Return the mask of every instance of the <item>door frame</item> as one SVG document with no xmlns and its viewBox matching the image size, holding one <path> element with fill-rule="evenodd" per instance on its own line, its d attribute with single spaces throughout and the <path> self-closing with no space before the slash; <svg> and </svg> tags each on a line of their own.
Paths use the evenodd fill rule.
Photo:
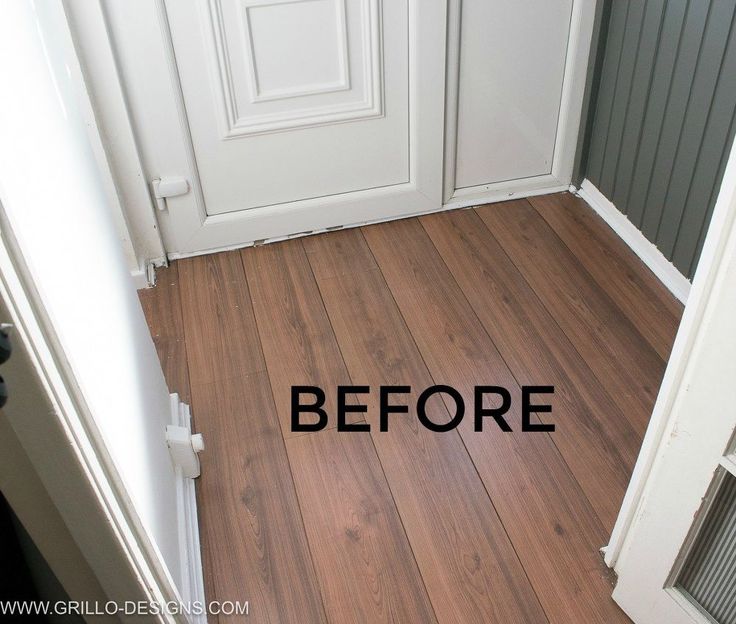
<svg viewBox="0 0 736 624">
<path fill-rule="evenodd" d="M 604 557 L 606 562 L 621 576 L 613 596 L 636 621 L 647 622 L 656 616 L 654 609 L 668 609 L 668 622 L 710 622 L 678 591 L 669 586 L 682 563 L 682 556 L 694 539 L 714 492 L 712 481 L 728 471 L 736 475 L 736 456 L 732 449 L 736 418 L 722 406 L 734 396 L 724 378 L 733 373 L 732 353 L 722 347 L 736 343 L 736 326 L 723 320 L 725 307 L 733 305 L 734 284 L 736 280 L 736 142 L 732 147 L 690 294 L 636 465 Z M 654 535 L 649 520 L 657 510 L 671 508 L 667 526 L 660 526 Z M 639 558 L 643 544 L 649 553 L 646 561 Z M 685 444 L 697 440 L 697 453 Z M 653 587 L 660 588 L 654 600 L 651 594 Z M 707 426 L 703 426 L 702 419 L 708 417 Z M 671 482 L 677 477 L 676 488 Z"/>
<path fill-rule="evenodd" d="M 160 604 L 182 600 L 156 547 L 141 524 L 124 484 L 95 425 L 95 421 L 54 333 L 13 236 L 0 204 L 0 319 L 12 322 L 13 356 L 3 367 L 3 374 L 9 385 L 17 389 L 2 415 L 13 430 L 47 493 L 109 600 L 122 605 L 128 600 Z M 185 614 L 162 615 L 153 618 L 160 622 L 188 624 L 190 620 Z"/>
<path fill-rule="evenodd" d="M 168 218 L 166 214 L 157 212 L 151 199 L 148 181 L 159 175 L 186 175 L 196 180 L 196 166 L 186 124 L 186 114 L 178 83 L 171 80 L 176 71 L 174 55 L 168 40 L 164 0 L 155 0 L 149 3 L 119 3 L 104 5 L 98 0 L 79 1 L 63 0 L 81 61 L 90 97 L 94 104 L 100 132 L 106 139 L 109 160 L 121 197 L 132 198 L 124 203 L 128 224 L 138 235 L 132 237 L 140 258 L 155 259 L 161 256 L 161 248 L 152 234 L 160 231 L 158 221 Z M 250 239 L 227 245 L 217 244 L 218 233 L 232 228 L 233 215 L 205 216 L 203 197 L 197 185 L 189 195 L 169 200 L 171 210 L 186 209 L 182 202 L 197 201 L 197 226 L 206 222 L 214 228 L 204 251 L 167 253 L 171 259 L 241 247 L 324 231 L 339 223 L 339 227 L 351 227 L 447 209 L 566 190 L 570 185 L 581 116 L 596 5 L 602 0 L 573 0 L 570 31 L 552 170 L 550 174 L 474 188 L 450 197 L 447 191 L 448 169 L 444 163 L 454 161 L 454 123 L 447 123 L 448 133 L 432 131 L 446 126 L 445 119 L 456 119 L 457 77 L 453 71 L 446 72 L 445 110 L 433 111 L 424 122 L 427 132 L 413 133 L 422 144 L 412 149 L 443 154 L 440 170 L 414 167 L 407 190 L 408 196 L 414 184 L 427 186 L 429 178 L 441 179 L 443 187 L 435 190 L 437 207 L 428 207 L 428 202 L 411 202 L 398 214 L 377 214 L 374 210 L 356 214 L 354 223 L 341 223 L 338 200 L 310 200 L 328 204 L 319 223 L 311 223 L 300 234 L 269 236 L 255 231 Z M 414 12 L 421 6 L 423 19 L 434 21 L 442 30 L 433 41 L 444 39 L 444 32 L 448 32 L 449 47 L 435 46 L 431 40 L 421 43 L 422 53 L 441 59 L 446 69 L 457 63 L 459 0 L 434 0 L 428 3 L 411 0 Z M 146 90 L 137 92 L 125 81 L 137 62 L 123 52 L 126 41 L 135 48 L 136 37 L 149 42 L 158 37 L 160 44 L 146 49 Z M 144 13 L 137 21 L 137 33 L 132 40 L 112 27 L 110 12 L 134 4 Z M 143 103 L 157 110 L 157 125 L 146 128 L 135 127 L 132 111 Z M 147 162 L 146 155 L 154 149 L 153 142 L 164 145 L 171 156 L 167 162 Z M 353 193 L 358 200 L 368 196 L 380 197 L 395 186 Z M 293 221 L 288 204 L 281 206 L 274 216 L 277 220 L 279 211 Z M 438 83 L 419 88 L 437 89 Z M 308 206 L 309 202 L 295 202 L 299 207 Z M 125 152 L 121 158 L 119 145 Z"/>
<path fill-rule="evenodd" d="M 84 88 L 61 0 L 47 0 L 38 4 L 20 3 L 1 7 L 4 59 L 2 77 L 12 97 L 2 107 L 3 129 L 13 128 L 4 144 L 3 163 L 17 161 L 17 168 L 5 172 L 0 187 L 0 320 L 11 323 L 12 356 L 1 369 L 11 395 L 0 416 L 13 432 L 36 474 L 28 477 L 32 489 L 36 476 L 108 599 L 123 607 L 126 600 L 160 604 L 200 600 L 201 592 L 183 577 L 202 570 L 195 562 L 178 570 L 178 561 L 195 549 L 178 536 L 185 518 L 179 509 L 165 518 L 165 530 L 153 532 L 149 517 L 121 470 L 132 466 L 117 464 L 101 426 L 106 407 L 116 400 L 111 390 L 102 399 L 89 391 L 96 383 L 111 382 L 105 389 L 137 392 L 126 383 L 132 376 L 118 376 L 103 368 L 91 375 L 94 366 L 79 366 L 80 353 L 90 354 L 89 341 L 77 352 L 75 340 L 81 333 L 65 332 L 65 316 L 57 303 L 76 296 L 85 287 L 95 294 L 94 277 L 109 278 L 121 287 L 112 294 L 122 314 L 114 318 L 130 320 L 132 331 L 121 335 L 133 339 L 136 354 L 149 345 L 147 356 L 119 363 L 136 368 L 147 391 L 134 395 L 142 399 L 140 414 L 161 425 L 160 438 L 147 438 L 156 443 L 158 466 L 171 464 L 163 427 L 166 415 L 174 416 L 171 400 L 135 293 L 126 282 L 124 256 L 115 247 L 115 220 L 104 212 L 108 196 L 104 188 L 107 176 L 88 153 L 90 140 Z M 44 245 L 49 231 L 58 237 L 59 227 L 20 218 L 29 214 L 42 217 L 52 210 L 79 236 L 61 236 L 61 245 L 76 245 L 105 271 L 68 274 L 65 263 L 56 274 L 37 270 L 40 265 L 53 266 L 55 249 L 49 251 L 45 263 L 31 254 Z M 62 162 L 66 181 L 60 184 L 59 177 L 47 176 L 35 189 L 25 182 L 37 171 L 53 171 Z M 187 613 L 150 614 L 152 622 L 194 622 Z M 110 248 L 110 258 L 101 258 L 98 247 L 83 245 L 84 236 Z M 101 220 L 78 227 L 82 215 L 88 215 L 94 210 Z M 179 552 L 156 539 L 173 533 Z M 51 280 L 66 287 L 61 298 L 49 292 Z M 130 444 L 133 459 L 149 459 L 135 454 L 141 448 Z M 26 478 L 15 474 L 15 485 L 22 488 Z M 98 316 L 111 309 L 92 308 Z M 180 504 L 175 491 L 168 501 Z M 180 486 L 175 465 L 173 484 Z M 75 210 L 76 206 L 87 206 L 89 212 Z M 134 410 L 120 411 L 136 417 Z M 73 266 L 83 272 L 82 263 Z"/>
</svg>

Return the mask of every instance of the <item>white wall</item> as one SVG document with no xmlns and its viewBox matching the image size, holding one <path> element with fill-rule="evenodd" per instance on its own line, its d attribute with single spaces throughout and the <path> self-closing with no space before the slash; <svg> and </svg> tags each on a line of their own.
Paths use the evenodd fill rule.
<svg viewBox="0 0 736 624">
<path fill-rule="evenodd" d="M 180 581 L 175 473 L 163 436 L 171 418 L 168 392 L 125 259 L 96 160 L 88 138 L 75 67 L 76 61 L 61 3 L 57 0 L 0 3 L 0 83 L 3 87 L 0 108 L 0 198 L 20 250 L 63 351 L 142 522 L 162 556 L 175 583 Z"/>
</svg>

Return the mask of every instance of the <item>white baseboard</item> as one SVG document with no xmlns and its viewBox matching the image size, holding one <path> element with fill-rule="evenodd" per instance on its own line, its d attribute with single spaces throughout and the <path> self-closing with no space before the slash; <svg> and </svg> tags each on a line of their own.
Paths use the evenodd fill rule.
<svg viewBox="0 0 736 624">
<path fill-rule="evenodd" d="M 144 289 L 149 287 L 147 276 L 145 271 L 141 269 L 131 270 L 131 276 L 133 280 L 134 286 L 136 290 Z"/>
<path fill-rule="evenodd" d="M 571 191 L 583 199 L 616 233 L 627 244 L 678 300 L 685 304 L 691 288 L 691 283 L 660 251 L 654 244 L 650 242 L 638 228 L 586 178 L 578 189 L 571 187 Z"/>
<path fill-rule="evenodd" d="M 201 553 L 194 479 L 183 477 L 181 469 L 177 467 L 177 492 L 178 524 L 177 528 L 180 548 L 181 582 L 181 593 L 183 601 L 190 604 L 197 602 L 206 604 L 205 599 Z M 189 406 L 180 401 L 178 394 L 171 393 L 172 425 L 184 427 L 191 431 L 191 416 Z M 192 624 L 207 624 L 206 615 L 189 614 L 189 619 Z"/>
</svg>

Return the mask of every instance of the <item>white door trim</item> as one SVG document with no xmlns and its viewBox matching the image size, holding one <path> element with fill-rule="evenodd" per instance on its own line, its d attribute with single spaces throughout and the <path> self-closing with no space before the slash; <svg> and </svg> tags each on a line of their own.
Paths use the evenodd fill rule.
<svg viewBox="0 0 736 624">
<path fill-rule="evenodd" d="M 2 4 L 0 71 L 9 95 L 0 107 L 3 135 L 0 222 L 0 292 L 3 320 L 13 322 L 14 354 L 2 369 L 12 394 L 3 411 L 65 523 L 111 601 L 180 602 L 191 598 L 178 590 L 180 569 L 176 539 L 164 539 L 176 534 L 176 479 L 166 450 L 164 421 L 168 421 L 168 392 L 138 301 L 127 280 L 111 217 L 105 213 L 107 196 L 100 189 L 104 180 L 89 153 L 88 118 L 80 101 L 76 58 L 61 1 Z M 134 418 L 151 427 L 141 427 L 139 438 L 116 435 L 134 427 Z M 161 622 L 190 622 L 185 613 L 151 618 Z M 115 359 L 122 369 L 97 365 L 106 355 Z M 99 325 L 72 322 L 76 317 L 99 320 Z M 87 273 L 80 273 L 90 261 L 97 265 Z M 147 488 L 152 479 L 162 487 Z M 104 341 L 107 334 L 122 340 Z M 97 293 L 106 301 L 97 306 Z M 126 359 L 128 349 L 137 356 Z"/>
<path fill-rule="evenodd" d="M 139 519 L 75 378 L 61 348 L 12 237 L 12 231 L 0 205 L 0 224 L 3 228 L 0 243 L 0 296 L 3 316 L 11 319 L 16 347 L 12 360 L 18 377 L 33 383 L 40 392 L 25 392 L 29 407 L 44 418 L 31 418 L 26 410 L 6 410 L 6 415 L 51 497 L 110 600 L 140 600 L 159 603 L 182 600 L 156 546 Z M 162 622 L 190 622 L 184 615 L 156 618 Z M 54 407 L 51 414 L 44 406 L 49 403 Z"/>
<path fill-rule="evenodd" d="M 124 242 L 131 246 L 131 269 L 138 288 L 145 287 L 147 265 L 161 266 L 166 263 L 166 256 L 136 137 L 132 125 L 128 104 L 123 89 L 117 60 L 115 56 L 100 0 L 88 0 L 84 2 L 62 0 L 67 21 L 74 43 L 78 62 L 70 67 L 80 87 L 80 102 L 85 108 L 89 135 L 106 187 L 110 188 L 109 199 L 115 210 L 115 217 Z"/>
<path fill-rule="evenodd" d="M 707 235 L 680 326 L 652 415 L 632 477 L 605 553 L 605 561 L 611 567 L 618 569 L 621 555 L 626 549 L 639 513 L 645 500 L 655 465 L 667 446 L 669 435 L 674 425 L 678 402 L 682 397 L 686 375 L 692 357 L 703 340 L 703 330 L 708 322 L 708 311 L 717 294 L 726 268 L 726 261 L 734 246 L 736 233 L 736 144 L 733 144 Z"/>
</svg>

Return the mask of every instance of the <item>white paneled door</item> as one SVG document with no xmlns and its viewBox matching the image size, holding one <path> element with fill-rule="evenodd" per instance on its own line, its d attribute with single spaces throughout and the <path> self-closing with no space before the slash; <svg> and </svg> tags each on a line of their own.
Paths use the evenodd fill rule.
<svg viewBox="0 0 736 624">
<path fill-rule="evenodd" d="M 143 157 L 151 177 L 187 179 L 190 191 L 160 201 L 159 219 L 168 251 L 188 253 L 342 225 L 431 210 L 441 206 L 446 7 L 443 2 L 412 2 L 405 0 L 170 0 L 158 3 L 109 3 L 108 20 L 118 45 L 126 88 L 130 94 L 137 134 L 141 137 Z M 140 26 L 152 19 L 160 25 L 157 31 L 141 32 Z M 174 86 L 163 94 L 162 81 Z"/>
<path fill-rule="evenodd" d="M 585 72 L 592 0 L 551 0 L 542 8 L 532 0 L 507 1 L 465 0 L 355 0 L 123 0 L 104 3 L 107 24 L 147 182 L 158 179 L 158 221 L 169 255 L 184 255 L 285 236 L 439 210 L 458 186 L 444 165 L 458 143 L 458 181 L 475 193 L 508 196 L 511 192 L 560 190 L 570 183 L 560 163 L 573 157 L 560 146 L 574 144 L 577 126 L 575 114 L 566 134 L 557 131 L 568 108 L 559 106 L 564 91 L 574 92 Z M 582 63 L 569 63 L 571 43 Z M 569 98 L 579 113 L 579 98 Z"/>
<path fill-rule="evenodd" d="M 409 18 L 405 2 L 384 2 L 382 16 L 378 0 L 219 0 L 199 4 L 177 1 L 168 4 L 169 23 L 208 215 L 223 214 L 409 183 Z"/>
</svg>

